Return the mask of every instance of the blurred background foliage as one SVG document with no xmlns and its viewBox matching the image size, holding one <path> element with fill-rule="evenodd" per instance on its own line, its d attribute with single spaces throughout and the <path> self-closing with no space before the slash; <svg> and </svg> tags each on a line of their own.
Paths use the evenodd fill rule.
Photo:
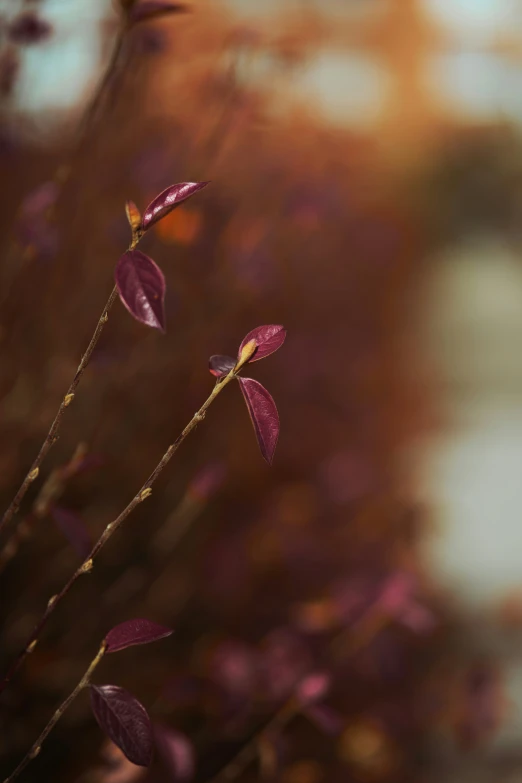
<svg viewBox="0 0 522 783">
<path fill-rule="evenodd" d="M 150 773 L 128 764 L 103 739 L 83 698 L 66 714 L 25 776 L 34 781 L 210 780 L 245 746 L 247 759 L 228 778 L 296 783 L 519 780 L 522 770 L 517 699 L 521 702 L 519 538 L 522 366 L 516 355 L 522 325 L 520 100 L 522 5 L 514 0 L 363 0 L 198 2 L 124 28 L 122 10 L 103 0 L 6 0 L 0 6 L 1 181 L 0 348 L 0 499 L 7 506 L 40 445 L 111 289 L 114 265 L 130 239 L 123 205 L 129 197 L 141 207 L 173 181 L 211 179 L 211 186 L 155 226 L 142 244 L 167 275 L 167 334 L 151 333 L 116 306 L 50 457 L 22 508 L 19 535 L 0 551 L 2 663 L 7 666 L 46 604 L 77 565 L 79 538 L 95 539 L 131 497 L 212 388 L 206 362 L 212 353 L 234 353 L 245 332 L 262 323 L 284 323 L 289 336 L 283 349 L 253 371 L 277 400 L 283 428 L 273 469 L 263 464 L 237 389 L 227 389 L 141 506 L 60 608 L 2 702 L 1 770 L 7 774 L 76 682 L 110 626 L 139 615 L 176 628 L 170 640 L 104 660 L 96 681 L 127 686 L 149 707 L 155 721 L 176 731 L 175 763 L 161 755 Z M 261 730 L 300 686 L 301 708 L 287 726 Z M 38 494 L 49 475 L 63 479 L 52 508 Z M 318 699 L 301 694 L 320 682 Z"/>
</svg>

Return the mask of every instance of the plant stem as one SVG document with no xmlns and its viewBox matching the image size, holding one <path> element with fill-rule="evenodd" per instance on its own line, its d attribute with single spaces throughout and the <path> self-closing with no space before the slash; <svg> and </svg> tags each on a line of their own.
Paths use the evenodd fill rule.
<svg viewBox="0 0 522 783">
<path fill-rule="evenodd" d="M 104 640 L 96 656 L 91 662 L 83 677 L 72 692 L 56 711 L 49 722 L 20 763 L 8 778 L 4 779 L 4 783 L 12 783 L 30 762 L 40 753 L 42 744 L 66 710 L 84 688 L 90 684 L 91 676 L 103 657 L 106 649 L 106 644 Z"/>
<path fill-rule="evenodd" d="M 58 433 L 65 411 L 73 400 L 76 389 L 87 366 L 94 350 L 100 338 L 105 325 L 108 319 L 108 315 L 117 297 L 117 291 L 114 287 L 99 319 L 93 335 L 79 365 L 73 380 L 60 404 L 58 411 L 37 456 L 24 479 L 13 500 L 0 521 L 0 532 L 8 525 L 17 512 L 22 501 L 31 484 L 38 476 L 42 462 L 58 438 Z"/>
<path fill-rule="evenodd" d="M 21 519 L 8 540 L 0 551 L 0 574 L 15 555 L 23 542 L 30 537 L 32 531 L 37 522 L 49 515 L 53 505 L 62 495 L 67 481 L 75 475 L 81 466 L 86 451 L 85 444 L 80 443 L 68 463 L 52 471 L 41 487 L 34 501 L 30 512 Z"/>
<path fill-rule="evenodd" d="M 116 288 L 114 288 L 104 309 L 90 343 L 83 357 L 74 379 L 64 398 L 38 455 L 31 467 L 9 507 L 0 521 L 0 532 L 8 525 L 15 514 L 32 482 L 38 475 L 41 464 L 57 438 L 57 434 L 65 408 L 71 403 L 76 388 L 95 348 L 107 319 L 108 314 L 117 296 Z M 112 82 L 121 54 L 128 26 L 125 21 L 120 28 L 109 62 L 98 87 L 83 115 L 78 131 L 75 152 L 80 149 L 97 115 L 108 88 Z M 69 178 L 72 170 L 71 162 L 58 166 L 54 176 L 54 181 L 59 183 L 62 189 Z"/>
<path fill-rule="evenodd" d="M 217 381 L 211 393 L 207 399 L 185 427 L 179 436 L 167 450 L 149 477 L 138 492 L 117 518 L 108 524 L 86 559 L 76 570 L 58 594 L 54 595 L 49 601 L 45 611 L 33 630 L 23 649 L 19 654 L 0 683 L 0 695 L 24 661 L 28 654 L 32 652 L 36 645 L 41 632 L 55 608 L 67 594 L 79 577 L 91 571 L 96 557 L 108 541 L 134 509 L 150 495 L 152 491 L 151 487 L 162 472 L 185 439 L 205 417 L 207 410 L 214 400 L 230 381 L 235 378 L 243 366 L 254 353 L 256 345 L 253 339 L 244 347 L 240 358 L 235 367 L 224 377 Z"/>
<path fill-rule="evenodd" d="M 299 711 L 299 705 L 292 696 L 288 701 L 284 703 L 262 728 L 255 732 L 248 741 L 225 767 L 220 770 L 217 775 L 212 778 L 210 783 L 218 783 L 218 781 L 228 781 L 235 780 L 246 768 L 255 757 L 260 743 L 264 740 L 269 738 L 271 734 L 278 732 L 285 728 L 290 721 L 296 716 Z"/>
</svg>

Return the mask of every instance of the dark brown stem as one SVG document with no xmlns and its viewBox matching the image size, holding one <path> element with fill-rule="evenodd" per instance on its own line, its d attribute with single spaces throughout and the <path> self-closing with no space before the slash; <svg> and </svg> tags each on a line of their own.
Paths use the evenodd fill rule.
<svg viewBox="0 0 522 783">
<path fill-rule="evenodd" d="M 16 554 L 20 546 L 30 535 L 38 521 L 48 516 L 53 505 L 63 493 L 67 481 L 75 475 L 81 466 L 86 452 L 85 444 L 80 443 L 69 462 L 65 465 L 52 471 L 42 486 L 33 503 L 31 511 L 20 520 L 7 541 L 0 551 L 0 574 Z"/>
<path fill-rule="evenodd" d="M 79 577 L 91 571 L 96 557 L 105 545 L 135 508 L 151 494 L 152 486 L 183 442 L 186 438 L 204 418 L 207 410 L 214 400 L 227 384 L 236 377 L 243 366 L 254 353 L 256 346 L 255 341 L 251 340 L 244 348 L 236 366 L 229 374 L 217 382 L 208 398 L 194 415 L 178 437 L 165 453 L 154 470 L 138 492 L 116 519 L 109 523 L 85 560 L 76 570 L 60 592 L 50 599 L 43 615 L 34 628 L 23 649 L 13 663 L 4 678 L 0 683 L 0 694 L 4 690 L 25 659 L 34 649 L 42 631 L 55 608 L 67 594 Z"/>
<path fill-rule="evenodd" d="M 46 456 L 58 438 L 58 433 L 64 413 L 74 399 L 75 391 L 88 364 L 108 319 L 108 315 L 117 297 L 117 291 L 114 287 L 98 321 L 96 328 L 89 344 L 82 358 L 73 380 L 61 402 L 60 406 L 37 456 L 11 503 L 0 521 L 0 532 L 4 530 L 17 512 L 24 497 L 33 481 L 38 477 L 41 465 Z"/>
<path fill-rule="evenodd" d="M 103 657 L 106 649 L 106 643 L 103 642 L 96 656 L 91 662 L 86 672 L 78 684 L 72 692 L 56 711 L 49 722 L 20 763 L 8 778 L 4 779 L 4 783 L 12 783 L 32 760 L 39 754 L 43 743 L 61 717 L 82 690 L 90 684 L 91 676 Z"/>
</svg>

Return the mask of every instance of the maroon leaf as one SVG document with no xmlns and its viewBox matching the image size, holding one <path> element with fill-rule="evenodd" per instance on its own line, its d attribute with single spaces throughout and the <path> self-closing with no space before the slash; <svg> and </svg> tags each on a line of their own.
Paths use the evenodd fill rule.
<svg viewBox="0 0 522 783">
<path fill-rule="evenodd" d="M 80 558 L 85 559 L 91 551 L 92 545 L 92 541 L 89 533 L 81 517 L 75 512 L 55 505 L 51 510 L 51 514 L 52 518 L 78 554 Z"/>
<path fill-rule="evenodd" d="M 170 13 L 179 12 L 185 12 L 189 10 L 187 6 L 181 3 L 171 2 L 167 0 L 142 0 L 142 2 L 137 2 L 131 9 L 129 16 L 130 21 L 134 23 L 147 20 L 152 18 Z"/>
<path fill-rule="evenodd" d="M 238 377 L 241 388 L 252 422 L 261 452 L 266 461 L 271 465 L 272 463 L 280 428 L 278 412 L 274 401 L 270 394 L 258 381 L 248 378 Z"/>
<path fill-rule="evenodd" d="M 132 763 L 141 766 L 149 766 L 152 760 L 153 752 L 153 735 L 151 721 L 143 705 L 131 694 L 122 688 L 112 685 L 95 686 L 91 684 L 90 689 L 92 711 L 100 727 L 121 750 Z"/>
<path fill-rule="evenodd" d="M 165 331 L 165 325 L 164 302 L 166 287 L 164 275 L 155 262 L 139 250 L 129 250 L 121 256 L 116 267 L 115 274 L 116 284 L 121 301 L 135 319 L 149 326 Z"/>
<path fill-rule="evenodd" d="M 150 621 L 146 619 L 134 619 L 122 623 L 113 628 L 105 637 L 106 646 L 106 653 L 112 653 L 134 645 L 138 645 L 150 643 L 169 636 L 173 633 L 173 630 Z"/>
<path fill-rule="evenodd" d="M 142 220 L 142 229 L 148 229 L 152 225 L 157 222 L 180 204 L 208 185 L 208 181 L 202 182 L 183 182 L 169 187 L 161 193 L 149 204 L 144 213 Z"/>
<path fill-rule="evenodd" d="M 194 777 L 195 767 L 195 756 L 192 744 L 184 734 L 173 730 L 163 725 L 154 724 L 153 730 L 156 746 L 169 772 L 173 781 L 189 781 Z"/>
<path fill-rule="evenodd" d="M 236 360 L 231 357 L 223 355 L 212 355 L 209 360 L 209 369 L 211 374 L 219 378 L 223 377 L 229 373 L 236 365 Z"/>
<path fill-rule="evenodd" d="M 239 357 L 244 346 L 253 339 L 256 341 L 257 349 L 249 362 L 257 361 L 264 358 L 279 349 L 284 342 L 286 335 L 286 329 L 280 325 L 267 325 L 258 327 L 247 334 L 239 347 L 238 355 Z"/>
</svg>

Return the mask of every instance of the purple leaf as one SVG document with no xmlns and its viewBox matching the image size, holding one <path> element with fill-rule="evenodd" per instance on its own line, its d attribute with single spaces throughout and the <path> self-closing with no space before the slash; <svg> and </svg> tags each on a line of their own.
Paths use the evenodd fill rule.
<svg viewBox="0 0 522 783">
<path fill-rule="evenodd" d="M 150 621 L 146 619 L 134 619 L 122 623 L 113 628 L 105 637 L 105 641 L 107 646 L 106 653 L 112 653 L 126 648 L 135 645 L 145 644 L 156 641 L 169 636 L 173 633 L 173 630 Z"/>
<path fill-rule="evenodd" d="M 270 466 L 272 463 L 280 428 L 278 412 L 274 401 L 270 394 L 258 381 L 249 378 L 237 377 L 252 421 L 261 453 Z"/>
<path fill-rule="evenodd" d="M 168 770 L 171 774 L 171 781 L 188 781 L 193 779 L 195 770 L 195 757 L 192 745 L 186 736 L 163 725 L 154 724 L 153 730 L 156 746 Z"/>
<path fill-rule="evenodd" d="M 165 323 L 164 302 L 166 287 L 164 275 L 155 262 L 139 250 L 129 250 L 121 256 L 116 267 L 115 274 L 116 284 L 121 301 L 135 319 L 149 326 L 165 331 Z"/>
<path fill-rule="evenodd" d="M 91 684 L 90 689 L 92 711 L 100 727 L 121 750 L 132 763 L 141 766 L 149 766 L 152 760 L 153 752 L 153 735 L 151 722 L 147 712 L 141 703 L 127 691 L 117 686 L 111 685 L 95 686 Z"/>
<path fill-rule="evenodd" d="M 144 213 L 142 220 L 142 228 L 145 230 L 165 216 L 180 204 L 208 185 L 208 181 L 202 182 L 185 182 L 170 186 L 161 193 L 149 204 Z"/>
<path fill-rule="evenodd" d="M 142 2 L 137 2 L 132 8 L 129 15 L 130 22 L 135 23 L 147 20 L 158 16 L 176 12 L 185 12 L 189 10 L 187 6 L 181 3 L 171 2 L 167 0 L 142 0 Z"/>
<path fill-rule="evenodd" d="M 57 506 L 53 506 L 51 510 L 51 516 L 64 535 L 81 558 L 85 559 L 91 551 L 92 543 L 90 535 L 82 519 L 76 512 Z"/>
<path fill-rule="evenodd" d="M 286 337 L 286 329 L 280 325 L 267 325 L 258 327 L 247 334 L 239 347 L 238 355 L 239 357 L 244 346 L 253 339 L 256 341 L 257 349 L 249 362 L 257 361 L 264 358 L 279 349 L 282 345 Z"/>
<path fill-rule="evenodd" d="M 219 378 L 226 376 L 236 365 L 236 360 L 231 357 L 223 355 L 212 355 L 209 360 L 209 370 L 211 374 Z"/>
</svg>

